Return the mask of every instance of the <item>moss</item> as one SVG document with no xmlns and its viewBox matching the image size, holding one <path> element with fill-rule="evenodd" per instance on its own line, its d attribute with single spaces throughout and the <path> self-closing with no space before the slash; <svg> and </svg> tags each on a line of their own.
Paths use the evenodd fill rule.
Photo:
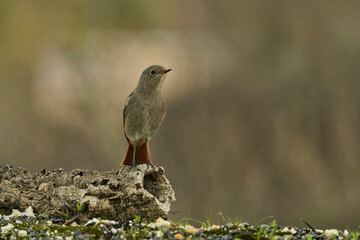
<svg viewBox="0 0 360 240">
<path fill-rule="evenodd" d="M 16 223 L 16 220 L 11 221 L 15 228 L 6 233 L 1 233 L 0 238 L 9 238 L 17 235 L 17 230 L 29 230 L 30 226 L 35 233 L 44 235 L 46 232 L 50 238 L 57 236 L 65 237 L 70 236 L 74 236 L 76 231 L 80 231 L 82 235 L 86 236 L 90 239 L 109 239 L 115 236 L 122 236 L 128 239 L 144 239 L 153 238 L 160 234 L 164 239 L 173 238 L 178 232 L 188 239 L 195 239 L 200 238 L 228 236 L 234 239 L 257 240 L 273 240 L 285 235 L 289 238 L 297 238 L 312 239 L 312 236 L 316 236 L 316 239 L 329 239 L 324 234 L 310 229 L 300 228 L 282 228 L 278 226 L 275 221 L 267 224 L 252 226 L 246 223 L 228 224 L 224 226 L 211 226 L 207 223 L 206 227 L 202 228 L 196 233 L 189 233 L 185 231 L 185 227 L 179 224 L 161 225 L 161 221 L 154 227 L 149 227 L 146 221 L 137 219 L 136 222 L 129 222 L 121 226 L 118 222 L 113 225 L 106 221 L 90 226 L 81 225 L 75 226 L 68 226 L 52 224 L 50 225 L 44 220 L 36 221 L 29 221 L 26 223 Z M 335 236 L 334 239 L 354 240 L 358 239 L 360 233 L 352 233 L 339 231 L 339 236 Z M 304 234 L 297 234 L 302 231 Z M 113 228 L 117 230 L 111 230 Z"/>
</svg>

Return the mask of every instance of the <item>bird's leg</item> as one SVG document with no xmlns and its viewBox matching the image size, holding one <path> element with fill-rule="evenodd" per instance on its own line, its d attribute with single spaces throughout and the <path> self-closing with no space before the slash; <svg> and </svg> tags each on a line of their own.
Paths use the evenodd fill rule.
<svg viewBox="0 0 360 240">
<path fill-rule="evenodd" d="M 149 143 L 147 140 L 145 141 L 147 153 L 147 165 L 149 170 L 150 165 L 155 169 L 155 166 L 151 163 L 150 163 L 150 159 L 149 155 L 150 157 L 149 150 L 149 144 L 147 143 Z"/>
<path fill-rule="evenodd" d="M 136 169 L 137 169 L 136 164 L 135 158 L 136 148 L 136 141 L 134 141 L 134 146 L 133 157 L 132 164 L 129 170 L 129 171 L 134 167 Z"/>
</svg>

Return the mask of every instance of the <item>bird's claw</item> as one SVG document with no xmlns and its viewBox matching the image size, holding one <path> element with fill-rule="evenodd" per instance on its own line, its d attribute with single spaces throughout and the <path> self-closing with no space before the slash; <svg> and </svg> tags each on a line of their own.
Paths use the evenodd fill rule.
<svg viewBox="0 0 360 240">
<path fill-rule="evenodd" d="M 147 168 L 149 171 L 150 165 L 154 170 L 155 168 L 155 166 L 151 163 L 150 162 L 148 159 L 147 164 Z"/>
<path fill-rule="evenodd" d="M 132 161 L 132 164 L 129 170 L 130 172 L 133 167 L 137 170 L 139 170 L 137 167 L 136 162 L 134 161 Z"/>
</svg>

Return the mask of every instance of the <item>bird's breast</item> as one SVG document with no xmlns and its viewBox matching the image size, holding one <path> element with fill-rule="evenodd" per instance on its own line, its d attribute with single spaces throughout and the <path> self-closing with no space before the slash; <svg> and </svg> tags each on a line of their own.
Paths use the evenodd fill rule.
<svg viewBox="0 0 360 240">
<path fill-rule="evenodd" d="M 125 118 L 125 132 L 128 138 L 137 140 L 141 139 L 145 139 L 150 140 L 151 138 L 156 132 L 160 126 L 166 114 L 166 108 L 165 103 L 162 96 L 157 97 L 153 97 L 139 96 L 133 95 L 127 106 L 127 112 Z"/>
</svg>

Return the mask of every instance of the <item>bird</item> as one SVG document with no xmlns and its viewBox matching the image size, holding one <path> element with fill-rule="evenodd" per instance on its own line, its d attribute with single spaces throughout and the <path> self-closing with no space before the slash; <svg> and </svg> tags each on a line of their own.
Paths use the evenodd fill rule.
<svg viewBox="0 0 360 240">
<path fill-rule="evenodd" d="M 150 155 L 149 142 L 161 125 L 165 117 L 167 108 L 163 96 L 161 89 L 167 74 L 173 69 L 167 69 L 160 65 L 152 65 L 144 70 L 141 75 L 138 83 L 136 87 L 126 99 L 123 112 L 123 123 L 124 133 L 128 143 L 128 146 L 123 160 L 120 164 L 131 166 L 130 171 L 133 167 L 137 169 L 136 165 L 139 164 L 147 163 L 149 169 L 150 164 L 154 168 Z"/>
</svg>

